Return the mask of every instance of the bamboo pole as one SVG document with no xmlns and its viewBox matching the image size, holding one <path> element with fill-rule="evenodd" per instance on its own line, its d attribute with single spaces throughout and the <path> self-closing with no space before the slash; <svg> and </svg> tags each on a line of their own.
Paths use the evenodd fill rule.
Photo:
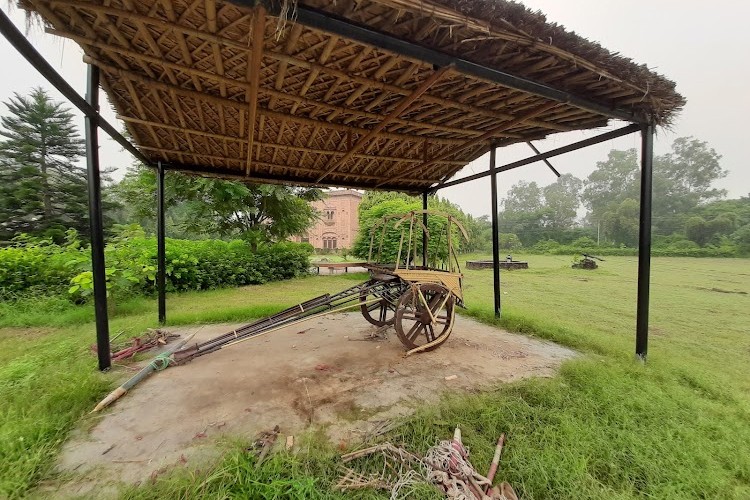
<svg viewBox="0 0 750 500">
<path fill-rule="evenodd" d="M 248 63 L 248 76 L 250 87 L 248 98 L 249 102 L 248 119 L 247 127 L 248 131 L 248 140 L 246 166 L 245 171 L 246 175 L 250 175 L 251 169 L 252 154 L 255 131 L 255 125 L 258 106 L 258 98 L 260 83 L 260 74 L 262 61 L 265 25 L 266 13 L 265 8 L 261 5 L 256 8 L 254 13 L 252 46 Z"/>
</svg>

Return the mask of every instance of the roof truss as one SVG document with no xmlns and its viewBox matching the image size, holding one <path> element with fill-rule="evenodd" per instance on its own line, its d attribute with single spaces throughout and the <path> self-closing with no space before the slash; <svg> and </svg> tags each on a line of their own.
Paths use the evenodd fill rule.
<svg viewBox="0 0 750 500">
<path fill-rule="evenodd" d="M 489 51 L 470 20 L 456 28 L 458 36 L 444 27 L 456 21 L 439 9 L 427 16 L 400 0 L 366 0 L 331 4 L 322 0 L 308 0 L 297 5 L 294 20 L 281 20 L 276 2 L 240 0 L 86 0 L 24 0 L 21 5 L 42 15 L 50 33 L 73 40 L 84 48 L 85 60 L 102 70 L 102 84 L 145 160 L 182 170 L 273 182 L 419 191 L 430 190 L 495 145 L 524 142 L 562 131 L 601 127 L 612 117 L 642 123 L 650 118 L 634 103 L 639 89 L 582 60 L 572 60 L 564 53 L 526 44 L 523 38 L 508 32 L 490 33 L 495 50 Z"/>
</svg>

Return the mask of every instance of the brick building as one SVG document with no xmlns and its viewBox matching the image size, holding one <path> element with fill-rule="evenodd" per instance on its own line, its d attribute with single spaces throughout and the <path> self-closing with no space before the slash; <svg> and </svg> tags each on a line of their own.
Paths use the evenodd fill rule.
<svg viewBox="0 0 750 500">
<path fill-rule="evenodd" d="M 362 198 L 362 194 L 353 190 L 344 189 L 342 190 L 334 190 L 326 192 L 326 199 L 311 203 L 320 212 L 320 218 L 307 234 L 293 237 L 292 240 L 298 242 L 309 242 L 316 249 L 334 250 L 353 247 L 359 229 L 358 218 L 358 208 Z"/>
</svg>

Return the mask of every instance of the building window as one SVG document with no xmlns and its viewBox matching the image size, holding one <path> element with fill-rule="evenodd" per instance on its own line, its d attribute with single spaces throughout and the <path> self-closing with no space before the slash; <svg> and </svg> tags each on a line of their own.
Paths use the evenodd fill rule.
<svg viewBox="0 0 750 500">
<path fill-rule="evenodd" d="M 332 209 L 326 209 L 324 213 L 324 215 L 325 219 L 330 221 L 334 219 L 335 213 L 336 212 Z"/>
<path fill-rule="evenodd" d="M 333 250 L 337 248 L 337 238 L 335 237 L 324 237 L 323 240 L 323 248 Z"/>
<path fill-rule="evenodd" d="M 301 243 L 309 243 L 309 237 L 306 236 L 301 238 Z"/>
</svg>

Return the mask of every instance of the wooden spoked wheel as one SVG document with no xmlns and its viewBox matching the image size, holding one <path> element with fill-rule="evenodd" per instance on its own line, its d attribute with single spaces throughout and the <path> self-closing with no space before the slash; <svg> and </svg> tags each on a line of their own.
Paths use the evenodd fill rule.
<svg viewBox="0 0 750 500">
<path fill-rule="evenodd" d="M 430 344 L 424 351 L 430 351 L 438 347 L 447 340 L 452 330 L 454 317 L 454 297 L 447 288 L 439 284 L 431 283 L 420 283 L 412 285 L 399 301 L 395 319 L 395 330 L 401 342 L 410 350 Z"/>
<path fill-rule="evenodd" d="M 376 326 L 380 327 L 393 324 L 395 319 L 395 314 L 403 289 L 401 281 L 397 279 L 386 281 L 375 279 L 371 279 L 366 284 L 366 288 L 360 292 L 360 308 L 363 316 L 370 323 Z"/>
</svg>

